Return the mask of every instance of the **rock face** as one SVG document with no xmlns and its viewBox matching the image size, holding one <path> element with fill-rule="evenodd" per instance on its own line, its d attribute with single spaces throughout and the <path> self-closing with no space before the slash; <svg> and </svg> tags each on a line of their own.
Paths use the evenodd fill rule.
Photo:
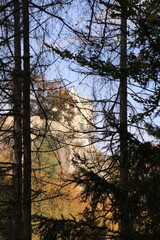
<svg viewBox="0 0 160 240">
<path fill-rule="evenodd" d="M 31 136 L 33 142 L 40 135 L 46 134 L 52 136 L 52 140 L 49 141 L 54 141 L 54 147 L 53 151 L 54 151 L 58 161 L 61 165 L 63 171 L 70 174 L 76 169 L 72 164 L 72 160 L 78 153 L 82 158 L 85 154 L 89 159 L 94 151 L 93 138 L 94 138 L 93 115 L 93 105 L 89 103 L 88 99 L 83 97 L 83 98 L 79 97 L 75 89 L 71 87 L 71 90 L 61 89 L 61 96 L 63 99 L 63 93 L 65 93 L 65 99 L 66 97 L 66 91 L 68 95 L 68 99 L 66 99 L 65 105 L 67 109 L 71 110 L 71 116 L 67 115 L 69 111 L 63 111 L 62 109 L 61 115 L 61 119 L 59 122 L 57 121 L 41 119 L 40 116 L 31 116 L 31 127 L 32 131 Z M 2 126 L 7 129 L 8 128 L 12 129 L 13 123 L 13 117 L 7 117 Z M 55 107 L 52 114 L 58 110 Z"/>
</svg>

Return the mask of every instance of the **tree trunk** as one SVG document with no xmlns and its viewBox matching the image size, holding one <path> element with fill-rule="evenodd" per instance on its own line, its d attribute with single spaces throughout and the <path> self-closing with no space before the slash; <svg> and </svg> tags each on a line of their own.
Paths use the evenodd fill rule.
<svg viewBox="0 0 160 240">
<path fill-rule="evenodd" d="M 25 240 L 30 240 L 31 238 L 31 151 L 30 130 L 30 63 L 29 42 L 29 4 L 28 0 L 23 0 L 23 45 L 24 57 L 23 55 L 24 61 L 24 74 L 23 81 L 24 79 L 23 86 L 23 135 L 24 157 L 24 187 L 23 192 L 24 190 L 23 199 L 23 219 L 24 229 L 23 227 L 24 232 L 23 232 Z"/>
<path fill-rule="evenodd" d="M 128 189 L 128 146 L 127 135 L 127 73 L 126 69 L 127 65 L 127 0 L 123 0 L 122 2 L 121 0 L 121 34 L 120 65 L 121 70 L 120 83 L 120 186 L 121 190 L 120 209 L 120 229 L 121 239 L 123 240 L 127 240 L 131 239 L 131 227 L 129 215 Z"/>
<path fill-rule="evenodd" d="M 13 240 L 22 238 L 22 124 L 22 112 L 21 114 L 22 106 L 22 82 L 21 59 L 21 44 L 20 21 L 20 5 L 19 0 L 15 0 L 13 1 L 14 7 L 14 46 L 15 64 L 15 68 L 13 72 L 13 105 L 14 125 L 13 129 L 14 147 L 14 165 L 13 184 L 14 188 L 13 205 L 13 209 L 12 230 L 12 238 Z"/>
</svg>

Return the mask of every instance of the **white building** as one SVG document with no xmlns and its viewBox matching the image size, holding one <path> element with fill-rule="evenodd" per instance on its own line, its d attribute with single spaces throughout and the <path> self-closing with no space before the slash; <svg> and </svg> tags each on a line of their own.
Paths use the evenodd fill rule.
<svg viewBox="0 0 160 240">
<path fill-rule="evenodd" d="M 61 112 L 62 117 L 60 121 L 55 121 L 49 120 L 48 125 L 52 136 L 53 136 L 55 144 L 55 150 L 58 161 L 61 163 L 62 170 L 68 173 L 72 173 L 75 169 L 73 165 L 71 160 L 78 154 L 83 158 L 83 155 L 90 156 L 90 153 L 94 151 L 93 140 L 94 135 L 93 116 L 93 106 L 90 102 L 84 91 L 82 98 L 78 95 L 74 87 L 72 87 L 71 90 L 65 88 L 61 88 L 60 93 L 60 98 L 64 99 L 65 95 L 65 110 Z M 40 119 L 37 115 L 32 118 L 32 126 L 35 127 L 37 126 L 37 129 L 44 124 L 44 120 Z M 65 111 L 66 109 L 71 110 L 71 116 L 69 116 L 69 111 Z M 53 111 L 55 112 L 58 110 L 54 107 Z"/>
</svg>

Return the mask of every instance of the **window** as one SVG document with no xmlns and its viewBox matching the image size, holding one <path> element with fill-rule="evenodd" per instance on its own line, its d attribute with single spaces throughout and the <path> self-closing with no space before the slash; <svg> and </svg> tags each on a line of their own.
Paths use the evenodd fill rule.
<svg viewBox="0 0 160 240">
<path fill-rule="evenodd" d="M 80 130 L 83 130 L 84 129 L 84 125 L 85 124 L 81 123 L 79 125 Z"/>
<path fill-rule="evenodd" d="M 81 115 L 81 113 L 78 107 L 77 109 L 77 115 Z"/>
</svg>

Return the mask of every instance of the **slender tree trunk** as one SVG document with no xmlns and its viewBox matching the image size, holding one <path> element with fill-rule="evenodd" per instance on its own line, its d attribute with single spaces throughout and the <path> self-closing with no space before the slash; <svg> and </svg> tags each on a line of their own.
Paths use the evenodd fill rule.
<svg viewBox="0 0 160 240">
<path fill-rule="evenodd" d="M 22 82 L 21 59 L 21 44 L 20 21 L 20 5 L 19 0 L 15 0 L 13 1 L 14 9 L 14 32 L 15 38 L 14 36 L 15 62 L 15 68 L 13 72 L 13 82 L 14 86 L 13 93 L 13 105 L 14 125 L 13 129 L 14 145 L 14 170 L 13 181 L 14 191 L 13 202 L 14 202 L 13 206 L 13 210 L 12 233 L 12 239 L 16 240 L 22 238 L 22 124 L 22 112 L 21 114 L 22 106 Z"/>
<path fill-rule="evenodd" d="M 129 240 L 131 236 L 131 227 L 129 215 L 128 189 L 128 151 L 127 130 L 127 74 L 126 70 L 127 64 L 127 0 L 122 0 L 124 1 L 121 1 L 121 51 L 120 64 L 121 69 L 120 86 L 120 155 L 120 186 L 121 190 L 120 211 L 120 227 L 121 239 L 124 240 Z"/>
<path fill-rule="evenodd" d="M 23 0 L 23 45 L 24 57 L 23 55 L 24 61 L 24 74 L 23 81 L 24 79 L 23 86 L 23 135 L 24 157 L 24 186 L 23 193 L 24 191 L 23 198 L 23 216 L 24 232 L 23 232 L 25 240 L 30 240 L 31 238 L 31 151 L 30 130 L 30 63 L 29 42 L 29 4 L 28 0 Z"/>
</svg>

